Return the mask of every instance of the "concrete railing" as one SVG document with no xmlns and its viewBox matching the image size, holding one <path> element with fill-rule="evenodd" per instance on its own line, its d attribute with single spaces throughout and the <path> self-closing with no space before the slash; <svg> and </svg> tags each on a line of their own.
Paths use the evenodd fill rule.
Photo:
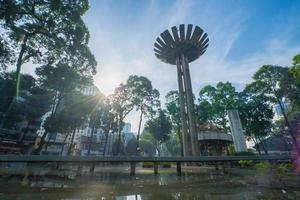
<svg viewBox="0 0 300 200">
<path fill-rule="evenodd" d="M 291 160 L 291 155 L 273 155 L 251 156 L 203 156 L 181 157 L 153 157 L 131 156 L 114 156 L 110 157 L 90 156 L 64 156 L 42 155 L 0 155 L 0 162 L 205 162 L 228 161 L 251 160 Z"/>
<path fill-rule="evenodd" d="M 220 163 L 223 167 L 224 170 L 226 163 L 242 160 L 264 161 L 291 161 L 292 157 L 289 155 L 274 155 L 252 156 L 204 156 L 182 157 L 146 157 L 136 156 L 128 157 L 124 156 L 116 157 L 85 156 L 66 156 L 36 155 L 0 155 L 0 162 L 13 162 L 38 163 L 42 163 L 53 162 L 58 164 L 63 163 L 77 163 L 80 165 L 86 163 L 92 164 L 90 171 L 92 175 L 94 170 L 96 163 L 103 163 L 105 162 L 110 163 L 115 162 L 121 163 L 125 162 L 130 163 L 130 175 L 135 175 L 135 167 L 137 162 L 154 162 L 154 174 L 158 174 L 158 162 L 176 162 L 177 168 L 177 174 L 180 175 L 181 173 L 181 164 L 186 162 L 191 163 L 211 163 L 215 164 L 217 170 Z"/>
</svg>

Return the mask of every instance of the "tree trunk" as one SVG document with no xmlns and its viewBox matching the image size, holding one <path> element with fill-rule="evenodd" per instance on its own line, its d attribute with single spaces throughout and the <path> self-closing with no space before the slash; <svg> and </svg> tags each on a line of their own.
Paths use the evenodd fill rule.
<svg viewBox="0 0 300 200">
<path fill-rule="evenodd" d="M 64 154 L 63 153 L 64 148 L 66 140 L 68 137 L 70 133 L 71 132 L 67 133 L 67 135 L 65 136 L 61 150 L 60 155 Z"/>
<path fill-rule="evenodd" d="M 259 136 L 258 139 L 262 145 L 263 150 L 266 155 L 268 155 L 267 146 L 266 148 L 265 143 Z"/>
<path fill-rule="evenodd" d="M 222 126 L 225 132 L 226 130 L 227 132 L 227 125 L 226 127 L 227 121 L 227 120 L 225 116 L 223 116 L 222 121 Z"/>
<path fill-rule="evenodd" d="M 256 140 L 257 139 L 255 139 L 252 137 L 251 137 L 256 147 L 257 152 L 258 150 L 259 155 L 261 155 L 261 153 L 259 145 Z"/>
<path fill-rule="evenodd" d="M 137 143 L 136 150 L 136 154 L 138 157 L 140 153 L 139 146 L 140 146 L 139 142 L 140 136 L 141 126 L 143 114 L 142 107 L 141 109 L 140 118 L 139 119 L 139 123 L 137 137 Z"/>
<path fill-rule="evenodd" d="M 103 156 L 105 156 L 107 147 L 108 139 L 109 133 L 106 133 L 105 136 L 106 136 L 105 141 L 103 153 Z"/>
<path fill-rule="evenodd" d="M 52 139 L 52 134 L 50 134 L 48 140 L 49 141 L 45 144 L 45 148 L 44 153 L 46 153 L 51 139 Z M 54 142 L 55 142 L 55 141 L 54 140 Z"/>
<path fill-rule="evenodd" d="M 48 133 L 48 131 L 45 131 L 41 138 L 41 141 L 38 148 L 36 150 L 35 149 L 33 153 L 36 155 L 39 155 L 41 152 L 42 151 L 45 139 Z"/>
<path fill-rule="evenodd" d="M 107 150 L 109 153 L 112 153 L 112 149 L 113 143 L 115 137 L 114 136 L 116 135 L 112 135 L 111 141 L 108 141 L 107 147 L 105 147 L 109 150 Z M 109 154 L 111 155 L 113 154 Z M 110 150 L 111 150 L 111 151 L 110 152 Z"/>
<path fill-rule="evenodd" d="M 23 56 L 25 52 L 27 44 L 28 35 L 25 35 L 22 43 L 21 50 L 19 54 L 17 62 L 16 77 L 16 97 L 20 96 L 19 95 L 20 78 L 21 66 L 22 66 Z"/>
<path fill-rule="evenodd" d="M 93 138 L 95 129 L 95 125 L 93 125 L 91 132 L 91 136 L 89 140 L 89 145 L 87 154 L 89 157 L 90 154 L 92 143 Z"/>
<path fill-rule="evenodd" d="M 26 128 L 25 128 L 21 137 L 19 140 L 19 143 L 23 144 L 24 140 L 29 129 L 30 120 L 29 120 L 26 126 Z"/>
<path fill-rule="evenodd" d="M 160 157 L 160 151 L 159 147 L 157 147 L 158 157 Z"/>
<path fill-rule="evenodd" d="M 180 125 L 178 125 L 177 132 L 178 137 L 180 142 L 180 146 L 181 156 L 184 156 L 183 146 L 183 142 L 182 137 L 180 130 L 181 130 Z"/>
<path fill-rule="evenodd" d="M 50 117 L 49 118 L 50 122 L 53 119 L 57 111 L 57 107 L 59 104 L 61 100 L 61 97 L 58 96 L 60 96 L 57 90 L 55 95 L 54 102 L 54 103 L 52 108 Z M 44 132 L 41 138 L 41 142 L 38 148 L 34 151 L 36 155 L 37 154 L 41 154 L 40 153 L 43 147 L 44 143 L 44 141 L 46 137 L 49 132 L 49 127 L 46 127 Z"/>
<path fill-rule="evenodd" d="M 49 135 L 48 140 L 48 142 L 46 142 L 45 147 L 43 153 L 47 153 L 48 146 L 51 138 L 51 135 Z"/>
<path fill-rule="evenodd" d="M 72 134 L 72 138 L 71 141 L 68 151 L 68 153 L 66 154 L 71 155 L 71 152 L 73 145 L 74 140 L 76 129 L 75 127 Z"/>
<path fill-rule="evenodd" d="M 118 137 L 117 152 L 116 151 L 117 155 L 120 155 L 120 151 L 121 139 L 122 123 L 123 122 L 121 117 L 119 116 L 118 132 Z"/>
</svg>

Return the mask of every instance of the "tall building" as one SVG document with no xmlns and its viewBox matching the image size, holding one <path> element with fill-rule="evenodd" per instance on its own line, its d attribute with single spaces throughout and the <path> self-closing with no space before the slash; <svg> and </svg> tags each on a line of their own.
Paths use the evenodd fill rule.
<svg viewBox="0 0 300 200">
<path fill-rule="evenodd" d="M 123 139 L 124 144 L 127 145 L 130 139 L 131 139 L 136 136 L 135 135 L 131 130 L 131 124 L 129 123 L 125 123 L 125 124 L 122 131 Z"/>
<path fill-rule="evenodd" d="M 129 123 L 125 123 L 123 128 L 122 132 L 125 133 L 131 132 L 131 124 Z"/>
</svg>

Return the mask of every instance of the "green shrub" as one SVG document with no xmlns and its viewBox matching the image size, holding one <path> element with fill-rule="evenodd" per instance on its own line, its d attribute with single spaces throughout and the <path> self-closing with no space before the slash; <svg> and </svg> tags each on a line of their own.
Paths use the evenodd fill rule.
<svg viewBox="0 0 300 200">
<path fill-rule="evenodd" d="M 284 174 L 282 173 L 291 172 L 293 170 L 293 166 L 292 163 L 281 163 L 278 167 L 278 169 L 279 173 Z"/>
<path fill-rule="evenodd" d="M 253 161 L 251 160 L 241 160 L 238 162 L 241 167 L 249 167 L 254 165 Z"/>
<path fill-rule="evenodd" d="M 153 162 L 143 162 L 142 165 L 143 168 L 153 168 L 154 166 Z"/>
<path fill-rule="evenodd" d="M 159 164 L 164 168 L 171 168 L 171 163 L 169 162 L 164 162 Z"/>
<path fill-rule="evenodd" d="M 234 155 L 236 153 L 235 150 L 233 143 L 232 145 L 231 143 L 228 147 L 229 151 L 229 155 Z"/>
<path fill-rule="evenodd" d="M 259 163 L 258 163 L 255 165 L 256 169 L 260 170 L 267 169 L 272 169 L 273 168 L 272 164 L 271 164 L 268 162 L 261 162 Z"/>
<path fill-rule="evenodd" d="M 153 168 L 154 167 L 154 163 L 152 162 L 143 162 L 142 165 L 143 168 Z M 169 162 L 163 162 L 159 163 L 159 167 L 160 166 L 164 168 L 171 168 L 171 163 Z"/>
</svg>

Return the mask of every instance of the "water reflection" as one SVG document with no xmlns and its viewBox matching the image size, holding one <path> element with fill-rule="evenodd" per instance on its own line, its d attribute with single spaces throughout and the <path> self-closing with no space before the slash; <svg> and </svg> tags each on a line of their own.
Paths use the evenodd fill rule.
<svg viewBox="0 0 300 200">
<path fill-rule="evenodd" d="M 234 199 L 300 199 L 300 192 L 295 190 L 270 189 L 248 184 L 244 176 L 225 175 L 212 170 L 204 171 L 190 170 L 182 173 L 182 176 L 177 176 L 174 169 L 160 170 L 161 174 L 154 176 L 151 169 L 147 170 L 141 169 L 134 178 L 128 175 L 128 170 L 122 166 L 123 171 L 117 167 L 109 170 L 103 167 L 96 170 L 95 176 L 84 176 L 68 178 L 68 176 L 62 176 L 60 177 L 51 175 L 37 176 L 39 175 L 31 176 L 27 187 L 20 184 L 21 177 L 9 177 L 1 176 L 0 181 L 0 199 L 9 200 L 13 199 L 50 200 L 58 199 L 63 200 L 106 200 L 110 199 L 123 200 L 156 200 L 160 199 L 167 200 L 182 200 L 203 199 L 203 200 Z M 73 173 L 70 169 L 68 173 Z"/>
</svg>

